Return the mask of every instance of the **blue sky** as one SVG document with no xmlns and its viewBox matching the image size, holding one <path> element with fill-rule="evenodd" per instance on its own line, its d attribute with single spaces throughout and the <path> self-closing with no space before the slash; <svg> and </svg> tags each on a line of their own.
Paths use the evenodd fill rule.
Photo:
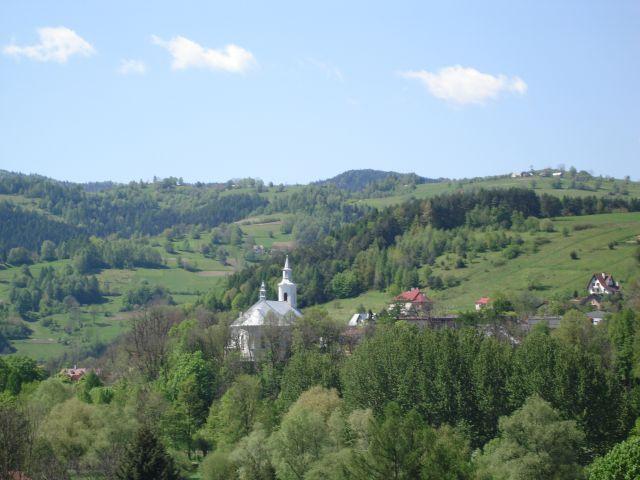
<svg viewBox="0 0 640 480">
<path fill-rule="evenodd" d="M 640 1 L 414 1 L 232 2 L 192 1 L 171 2 L 3 0 L 0 9 L 0 169 L 39 173 L 71 181 L 147 179 L 172 175 L 191 181 L 211 181 L 250 176 L 276 182 L 295 183 L 325 178 L 350 168 L 372 168 L 458 178 L 503 173 L 533 166 L 571 165 L 605 175 L 640 177 Z"/>
</svg>

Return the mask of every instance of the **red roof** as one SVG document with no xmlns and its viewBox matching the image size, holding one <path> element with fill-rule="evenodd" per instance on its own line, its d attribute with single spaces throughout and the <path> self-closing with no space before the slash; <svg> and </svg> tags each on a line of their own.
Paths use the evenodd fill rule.
<svg viewBox="0 0 640 480">
<path fill-rule="evenodd" d="M 405 301 L 413 303 L 425 303 L 430 300 L 421 292 L 419 288 L 412 288 L 410 291 L 406 291 L 395 297 L 395 301 Z"/>
<path fill-rule="evenodd" d="M 490 302 L 490 298 L 488 297 L 481 297 L 480 299 L 476 301 L 476 304 L 479 305 L 486 305 Z"/>
</svg>

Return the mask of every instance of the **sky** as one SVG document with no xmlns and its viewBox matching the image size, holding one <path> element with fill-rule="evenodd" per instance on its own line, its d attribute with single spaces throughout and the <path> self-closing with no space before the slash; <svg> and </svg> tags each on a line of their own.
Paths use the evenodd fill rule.
<svg viewBox="0 0 640 480">
<path fill-rule="evenodd" d="M 221 181 L 248 176 L 278 183 L 304 183 L 332 176 L 348 169 L 368 168 L 417 173 L 424 176 L 458 178 L 500 174 L 535 167 L 573 166 L 598 174 L 640 179 L 640 1 L 550 0 L 528 1 L 374 1 L 270 2 L 158 1 L 1 0 L 0 5 L 0 169 L 40 174 L 71 181 L 126 181 L 174 176 L 190 181 Z"/>
</svg>

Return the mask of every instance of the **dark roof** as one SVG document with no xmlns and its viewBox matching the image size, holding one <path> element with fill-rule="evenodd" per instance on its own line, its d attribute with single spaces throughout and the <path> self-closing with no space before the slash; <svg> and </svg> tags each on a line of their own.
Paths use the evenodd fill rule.
<svg viewBox="0 0 640 480">
<path fill-rule="evenodd" d="M 604 272 L 600 273 L 594 273 L 588 283 L 587 288 L 591 285 L 591 283 L 594 279 L 598 280 L 600 284 L 604 287 L 604 289 L 611 293 L 619 292 L 619 286 L 615 281 L 612 275 Z M 607 284 L 611 281 L 612 285 Z"/>
</svg>

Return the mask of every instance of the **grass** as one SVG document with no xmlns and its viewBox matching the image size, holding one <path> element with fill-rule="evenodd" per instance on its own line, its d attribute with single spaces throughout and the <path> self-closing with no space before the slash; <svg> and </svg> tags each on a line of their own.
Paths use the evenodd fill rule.
<svg viewBox="0 0 640 480">
<path fill-rule="evenodd" d="M 378 312 L 384 308 L 390 301 L 391 295 L 386 293 L 372 290 L 353 298 L 339 299 L 333 300 L 319 306 L 326 309 L 330 316 L 336 320 L 342 321 L 346 324 L 353 314 L 359 312 L 361 305 L 365 311 L 371 310 L 374 312 Z"/>
<path fill-rule="evenodd" d="M 562 178 L 562 189 L 556 189 L 552 187 L 554 179 L 549 177 L 522 177 L 514 178 L 506 177 L 504 178 L 492 178 L 473 180 L 432 183 L 418 185 L 413 189 L 409 187 L 403 187 L 393 195 L 387 197 L 364 199 L 356 202 L 380 208 L 404 202 L 413 198 L 418 199 L 430 198 L 437 195 L 465 191 L 470 191 L 482 188 L 488 189 L 493 188 L 508 188 L 513 187 L 532 188 L 532 181 L 535 181 L 535 191 L 539 194 L 545 193 L 562 197 L 564 195 L 576 197 L 590 196 L 594 195 L 599 197 L 612 195 L 616 184 L 619 189 L 627 189 L 628 195 L 622 196 L 629 198 L 640 197 L 640 182 L 631 182 L 627 184 L 621 179 L 603 180 L 601 187 L 596 191 L 575 189 L 570 189 L 570 180 Z M 586 183 L 589 187 L 595 189 L 595 180 Z"/>
<path fill-rule="evenodd" d="M 449 310 L 465 310 L 473 308 L 475 300 L 482 296 L 490 296 L 500 292 L 515 293 L 528 290 L 530 284 L 535 284 L 537 289 L 531 292 L 542 299 L 551 298 L 554 294 L 569 295 L 576 291 L 581 295 L 585 294 L 586 284 L 594 272 L 610 272 L 623 286 L 640 274 L 640 265 L 631 257 L 637 246 L 635 239 L 640 232 L 640 213 L 618 213 L 589 216 L 562 218 L 554 220 L 557 231 L 552 233 L 536 233 L 535 237 L 547 238 L 551 243 L 541 245 L 536 253 L 525 253 L 514 259 L 506 260 L 500 252 L 487 253 L 473 260 L 464 269 L 452 269 L 445 256 L 437 258 L 436 265 L 443 262 L 448 269 L 437 267 L 433 273 L 443 276 L 452 275 L 461 280 L 461 285 L 439 291 L 430 291 L 429 296 Z M 589 224 L 593 227 L 582 230 L 574 230 L 574 226 Z M 573 260 L 570 255 L 572 251 L 578 252 L 578 260 Z M 569 234 L 566 238 L 562 232 L 563 227 L 567 227 Z M 531 241 L 534 235 L 523 235 L 523 239 Z M 607 246 L 610 242 L 617 243 L 613 250 Z"/>
</svg>

